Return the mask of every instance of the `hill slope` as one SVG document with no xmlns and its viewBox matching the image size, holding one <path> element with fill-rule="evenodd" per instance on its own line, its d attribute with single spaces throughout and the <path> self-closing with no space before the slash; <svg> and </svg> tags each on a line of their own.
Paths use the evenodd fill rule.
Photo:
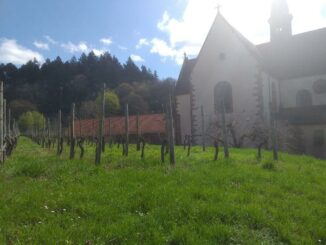
<svg viewBox="0 0 326 245">
<path fill-rule="evenodd" d="M 21 138 L 18 147 L 13 155 L 0 170 L 0 242 L 8 244 L 170 244 L 221 244 L 292 243 L 297 244 L 326 243 L 326 162 L 307 157 L 299 157 L 282 154 L 280 162 L 273 165 L 270 153 L 265 152 L 263 163 L 256 163 L 254 150 L 231 150 L 231 160 L 212 161 L 213 148 L 204 153 L 198 148 L 193 148 L 192 155 L 188 158 L 182 148 L 177 149 L 177 167 L 174 171 L 166 164 L 161 164 L 159 160 L 159 146 L 147 146 L 145 161 L 139 160 L 139 155 L 131 145 L 131 155 L 127 158 L 121 157 L 121 150 L 115 147 L 111 149 L 107 148 L 102 165 L 98 167 L 93 165 L 94 148 L 88 145 L 85 159 L 70 161 L 67 153 L 59 158 L 52 152 L 41 148 L 26 138 Z"/>
</svg>

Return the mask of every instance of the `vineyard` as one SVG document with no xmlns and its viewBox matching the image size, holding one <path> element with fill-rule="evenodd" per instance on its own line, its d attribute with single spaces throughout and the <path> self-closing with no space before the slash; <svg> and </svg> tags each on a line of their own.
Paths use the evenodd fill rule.
<svg viewBox="0 0 326 245">
<path fill-rule="evenodd" d="M 206 135 L 204 126 L 201 136 L 202 146 L 193 146 L 191 135 L 185 138 L 182 146 L 175 146 L 175 126 L 172 95 L 168 104 L 163 106 L 161 114 L 129 115 L 129 106 L 125 105 L 124 116 L 105 116 L 105 87 L 103 88 L 98 118 L 89 119 L 81 117 L 72 103 L 70 115 L 63 116 L 60 109 L 56 118 L 46 118 L 40 113 L 38 123 L 21 133 L 16 123 L 11 121 L 10 108 L 6 108 L 1 90 L 0 132 L 3 139 L 3 162 L 0 172 L 0 242 L 6 244 L 221 244 L 255 244 L 263 241 L 267 243 L 322 244 L 326 242 L 325 209 L 326 169 L 325 162 L 310 157 L 289 155 L 278 151 L 275 143 L 272 151 L 265 150 L 268 130 L 256 133 L 257 149 L 237 149 L 228 144 L 226 123 L 222 124 L 221 138 L 215 138 L 212 146 L 206 142 Z M 205 112 L 202 107 L 202 121 Z"/>
<path fill-rule="evenodd" d="M 277 0 L 225 1 L 172 0 L 168 1 L 38 1 L 0 0 L 1 17 L 0 56 L 0 244 L 17 245 L 79 244 L 90 245 L 199 245 L 221 244 L 234 245 L 312 244 L 326 245 L 326 25 L 326 0 L 312 1 Z"/>
<path fill-rule="evenodd" d="M 230 149 L 230 158 L 214 161 L 214 148 L 208 146 L 205 153 L 201 147 L 193 147 L 189 157 L 184 147 L 176 147 L 176 167 L 171 167 L 169 163 L 162 163 L 160 157 L 160 146 L 146 144 L 145 155 L 142 160 L 135 144 L 129 145 L 129 155 L 122 157 L 122 148 L 114 145 L 103 153 L 101 166 L 94 165 L 95 144 L 85 142 L 85 154 L 83 159 L 70 160 L 70 148 L 65 146 L 61 155 L 57 157 L 56 148 L 45 148 L 22 136 L 14 153 L 0 170 L 0 218 L 0 242 L 6 244 L 221 244 L 251 244 L 264 243 L 321 244 L 326 243 L 325 208 L 326 171 L 325 162 L 308 157 L 297 157 L 281 153 L 279 162 L 275 163 L 271 152 L 264 152 L 265 157 L 261 162 L 257 162 L 255 150 Z"/>
</svg>

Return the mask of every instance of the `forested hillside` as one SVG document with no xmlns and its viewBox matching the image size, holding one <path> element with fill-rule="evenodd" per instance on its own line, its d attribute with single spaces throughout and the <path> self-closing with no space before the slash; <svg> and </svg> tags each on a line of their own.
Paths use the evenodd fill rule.
<svg viewBox="0 0 326 245">
<path fill-rule="evenodd" d="M 77 107 L 77 111 L 85 114 L 81 117 L 90 117 L 94 116 L 94 104 L 99 92 L 103 87 L 104 82 L 107 88 L 118 95 L 119 104 L 131 103 L 131 113 L 139 112 L 146 113 L 161 112 L 161 106 L 165 101 L 171 82 L 174 83 L 173 79 L 159 80 L 157 73 L 144 66 L 140 68 L 129 58 L 125 64 L 121 64 L 117 58 L 106 53 L 99 57 L 92 52 L 87 55 L 83 53 L 78 60 L 75 56 L 68 61 L 64 63 L 59 56 L 54 60 L 46 60 L 45 64 L 40 64 L 35 60 L 18 67 L 12 64 L 4 64 L 0 65 L 0 79 L 5 82 L 5 94 L 14 117 L 18 118 L 23 113 L 27 111 L 38 111 L 49 117 L 55 116 L 59 108 L 62 108 L 64 114 L 68 113 L 73 102 L 75 102 Z M 117 114 L 121 113 L 121 107 L 115 112 Z"/>
</svg>

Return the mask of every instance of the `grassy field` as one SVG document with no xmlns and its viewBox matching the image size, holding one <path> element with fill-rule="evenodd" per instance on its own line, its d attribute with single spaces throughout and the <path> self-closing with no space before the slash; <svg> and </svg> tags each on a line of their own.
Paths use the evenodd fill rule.
<svg viewBox="0 0 326 245">
<path fill-rule="evenodd" d="M 212 161 L 214 149 L 208 149 L 205 154 L 198 148 L 193 148 L 190 158 L 182 148 L 177 149 L 177 169 L 171 169 L 168 164 L 161 164 L 159 160 L 160 147 L 148 145 L 142 162 L 134 146 L 130 146 L 130 157 L 121 157 L 121 148 L 106 149 L 101 166 L 94 166 L 94 148 L 88 146 L 84 160 L 68 160 L 68 152 L 57 158 L 54 152 L 43 149 L 26 138 L 21 138 L 18 146 L 13 155 L 0 170 L 0 244 L 7 244 L 326 244 L 326 162 L 307 157 L 293 156 L 281 154 L 279 163 L 273 163 L 271 154 L 264 151 L 264 160 L 259 164 L 255 159 L 255 150 L 231 150 L 231 158 L 227 160 L 221 159 L 216 162 Z"/>
</svg>

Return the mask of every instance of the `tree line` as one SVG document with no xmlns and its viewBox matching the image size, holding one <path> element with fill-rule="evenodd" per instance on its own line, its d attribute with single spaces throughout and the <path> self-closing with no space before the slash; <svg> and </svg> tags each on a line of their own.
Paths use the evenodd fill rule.
<svg viewBox="0 0 326 245">
<path fill-rule="evenodd" d="M 162 104 L 166 103 L 168 99 L 168 92 L 172 83 L 176 82 L 172 79 L 160 80 L 156 72 L 144 66 L 138 67 L 130 58 L 123 64 L 115 57 L 108 53 L 98 56 L 91 52 L 87 55 L 83 53 L 79 58 L 73 57 L 68 61 L 64 62 L 58 57 L 52 61 L 48 59 L 42 65 L 36 60 L 30 61 L 20 67 L 10 64 L 0 64 L 0 80 L 5 81 L 5 95 L 14 118 L 18 118 L 23 114 L 29 111 L 36 111 L 41 113 L 47 117 L 55 117 L 60 108 L 62 111 L 63 115 L 68 115 L 71 109 L 71 104 L 75 102 L 80 117 L 87 118 L 96 116 L 96 102 L 104 83 L 107 89 L 108 105 L 112 104 L 112 108 L 109 113 L 115 115 L 119 115 L 123 113 L 123 104 L 130 104 L 130 114 L 139 113 L 157 113 L 162 112 Z"/>
</svg>

